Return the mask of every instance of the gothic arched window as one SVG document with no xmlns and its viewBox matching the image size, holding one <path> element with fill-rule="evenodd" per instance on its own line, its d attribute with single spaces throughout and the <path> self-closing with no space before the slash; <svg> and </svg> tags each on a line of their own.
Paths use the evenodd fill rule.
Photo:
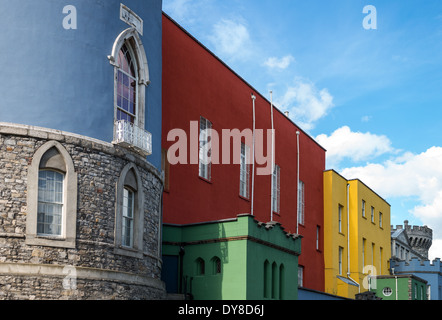
<svg viewBox="0 0 442 320">
<path fill-rule="evenodd" d="M 123 120 L 134 123 L 138 114 L 137 110 L 138 104 L 137 97 L 138 97 L 137 93 L 138 89 L 137 84 L 138 83 L 137 66 L 135 56 L 131 47 L 128 43 L 124 43 L 119 52 L 118 59 L 119 68 L 117 71 L 117 83 L 116 96 L 117 100 L 116 107 L 116 121 Z"/>
<path fill-rule="evenodd" d="M 149 76 L 149 72 L 146 54 L 142 43 L 138 33 L 135 28 L 130 28 L 123 31 L 117 38 L 113 46 L 112 53 L 108 58 L 115 69 L 115 76 L 114 121 L 126 121 L 133 124 L 141 129 L 145 129 L 145 89 L 150 83 Z"/>
<path fill-rule="evenodd" d="M 77 176 L 72 159 L 64 147 L 59 142 L 51 141 L 45 144 L 36 151 L 32 160 L 28 173 L 28 212 L 26 230 L 26 243 L 30 245 L 39 245 L 69 248 L 75 248 L 76 240 L 77 193 Z"/>
<path fill-rule="evenodd" d="M 144 219 L 144 197 L 141 176 L 135 164 L 129 163 L 123 170 L 117 183 L 116 216 L 115 231 L 115 252 L 118 254 L 141 258 L 143 257 L 143 241 Z"/>
</svg>

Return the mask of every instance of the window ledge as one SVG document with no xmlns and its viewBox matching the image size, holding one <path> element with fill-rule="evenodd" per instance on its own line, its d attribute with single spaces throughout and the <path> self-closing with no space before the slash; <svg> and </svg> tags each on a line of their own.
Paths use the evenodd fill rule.
<svg viewBox="0 0 442 320">
<path fill-rule="evenodd" d="M 114 252 L 115 254 L 132 257 L 142 259 L 143 257 L 143 252 L 139 250 L 132 248 L 131 248 L 120 246 L 116 247 L 115 246 Z"/>
<path fill-rule="evenodd" d="M 27 245 L 44 246 L 51 247 L 66 248 L 75 249 L 76 245 L 76 243 L 75 239 L 70 239 L 61 237 L 45 236 L 37 236 L 27 235 L 26 238 L 25 242 Z"/>
</svg>

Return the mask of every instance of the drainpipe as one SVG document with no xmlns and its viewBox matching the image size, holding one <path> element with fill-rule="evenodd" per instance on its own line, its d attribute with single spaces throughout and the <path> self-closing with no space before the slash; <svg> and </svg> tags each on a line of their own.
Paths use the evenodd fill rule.
<svg viewBox="0 0 442 320">
<path fill-rule="evenodd" d="M 299 234 L 299 224 L 300 202 L 299 192 L 300 172 L 300 149 L 299 142 L 300 132 L 298 131 L 296 132 L 297 138 L 297 189 L 296 187 L 297 193 L 297 214 L 296 229 L 296 233 Z"/>
<path fill-rule="evenodd" d="M 271 109 L 271 118 L 272 138 L 272 162 L 271 187 L 271 191 L 270 195 L 271 199 L 270 213 L 271 219 L 270 221 L 273 221 L 273 187 L 274 189 L 273 180 L 273 174 L 275 167 L 275 145 L 274 128 L 273 109 L 273 95 L 272 91 L 270 91 Z"/>
<path fill-rule="evenodd" d="M 350 260 L 350 219 L 349 200 L 349 191 L 350 185 L 351 184 L 347 183 L 347 239 L 348 245 L 347 249 L 348 257 L 348 262 L 347 277 L 351 280 L 358 285 L 358 290 L 360 294 L 361 291 L 360 286 L 358 282 L 351 278 L 351 270 L 350 265 L 351 267 Z"/>
<path fill-rule="evenodd" d="M 255 103 L 256 97 L 252 92 L 251 96 L 253 103 L 253 135 L 252 154 L 252 162 L 253 160 L 252 169 L 252 181 L 251 200 L 251 215 L 254 216 L 254 190 L 255 170 L 255 124 L 256 120 L 255 119 Z"/>
</svg>

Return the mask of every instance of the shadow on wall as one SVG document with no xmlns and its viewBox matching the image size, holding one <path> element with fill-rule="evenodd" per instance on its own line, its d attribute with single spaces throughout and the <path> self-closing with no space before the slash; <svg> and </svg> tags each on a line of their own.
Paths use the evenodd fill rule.
<svg viewBox="0 0 442 320">
<path fill-rule="evenodd" d="M 224 274 L 229 267 L 229 254 L 229 241 L 219 241 L 221 242 L 202 244 L 191 247 L 193 248 L 188 247 L 188 257 L 185 259 L 190 262 L 183 282 L 189 286 L 187 291 L 194 300 L 223 300 L 223 284 Z M 218 224 L 218 234 L 217 239 L 226 239 L 225 229 L 223 224 Z"/>
</svg>

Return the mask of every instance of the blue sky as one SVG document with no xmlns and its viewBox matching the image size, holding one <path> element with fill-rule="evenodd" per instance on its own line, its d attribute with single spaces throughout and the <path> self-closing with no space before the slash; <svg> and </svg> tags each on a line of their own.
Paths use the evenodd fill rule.
<svg viewBox="0 0 442 320">
<path fill-rule="evenodd" d="M 433 229 L 434 237 L 430 258 L 442 256 L 442 207 L 442 1 L 396 0 L 336 0 L 332 1 L 316 0 L 163 0 L 163 10 L 212 51 L 262 94 L 270 99 L 269 90 L 273 91 L 274 104 L 282 111 L 289 111 L 292 119 L 327 149 L 327 168 L 336 170 L 349 179 L 359 178 L 391 204 L 392 225 L 402 224 L 407 218 L 412 225 L 427 225 Z M 373 26 L 376 15 L 376 29 L 366 29 L 363 24 L 364 20 Z M 377 11 L 362 11 L 368 5 Z"/>
</svg>

